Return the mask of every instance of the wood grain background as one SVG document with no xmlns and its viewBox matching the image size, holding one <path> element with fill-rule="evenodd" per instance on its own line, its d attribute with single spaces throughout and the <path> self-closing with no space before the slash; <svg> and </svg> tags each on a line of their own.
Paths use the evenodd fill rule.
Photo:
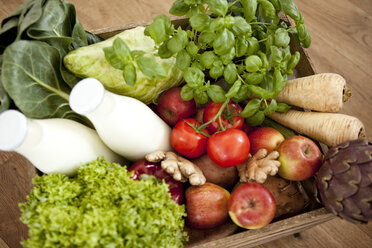
<svg viewBox="0 0 372 248">
<path fill-rule="evenodd" d="M 367 0 L 294 0 L 305 17 L 305 23 L 308 28 L 312 38 L 312 45 L 307 50 L 317 72 L 335 72 L 344 76 L 353 94 L 351 100 L 347 102 L 341 112 L 352 115 L 360 119 L 365 125 L 368 139 L 372 137 L 372 0 Z M 78 16 L 84 27 L 89 31 L 143 21 L 150 21 L 159 13 L 167 14 L 173 0 L 70 0 L 76 7 Z M 19 218 L 19 214 L 16 203 L 25 199 L 25 194 L 18 193 L 28 189 L 31 185 L 29 179 L 32 175 L 29 164 L 25 161 L 21 164 L 25 167 L 19 167 L 20 156 L 8 152 L 0 162 L 0 217 L 0 231 L 5 231 L 11 235 L 7 237 L 0 237 L 0 247 L 20 247 L 11 236 L 23 233 L 25 229 L 16 229 L 11 224 Z M 326 248 L 341 247 L 372 247 L 372 223 L 365 225 L 355 225 L 339 219 L 335 219 L 302 232 L 299 237 L 289 236 L 257 247 L 265 248 L 276 247 L 322 247 Z M 0 0 L 0 21 L 18 7 L 25 0 Z M 5 187 L 13 187 L 15 193 L 12 197 L 4 195 Z M 5 200 L 10 198 L 15 199 L 13 203 Z"/>
</svg>

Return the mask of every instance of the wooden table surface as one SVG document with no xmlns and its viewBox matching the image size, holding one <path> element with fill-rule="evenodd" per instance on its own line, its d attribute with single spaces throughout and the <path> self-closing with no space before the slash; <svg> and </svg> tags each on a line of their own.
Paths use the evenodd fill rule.
<svg viewBox="0 0 372 248">
<path fill-rule="evenodd" d="M 372 5 L 371 0 L 294 0 L 303 14 L 312 39 L 312 45 L 307 50 L 317 72 L 331 72 L 338 73 L 345 77 L 353 95 L 350 101 L 346 103 L 341 112 L 358 117 L 364 124 L 366 129 L 367 137 L 371 139 L 372 135 Z M 174 0 L 70 0 L 76 7 L 78 16 L 85 29 L 91 31 L 106 27 L 112 27 L 142 21 L 149 21 L 159 13 L 167 14 Z M 326 223 L 317 226 L 301 233 L 300 238 L 291 236 L 258 246 L 263 248 L 276 247 L 372 247 L 372 224 L 364 225 L 355 225 L 339 219 L 335 219 Z M 24 200 L 24 195 L 19 192 L 30 186 L 28 177 L 33 175 L 31 165 L 21 158 L 11 153 L 1 153 L 0 160 L 0 232 L 15 234 L 24 233 L 26 229 L 16 229 L 10 224 L 20 217 L 16 204 L 5 200 L 10 198 Z M 26 0 L 0 0 L 0 21 L 4 18 Z M 10 237 L 0 237 L 0 247 L 18 247 L 14 240 Z M 4 187 L 12 187 L 16 190 L 14 195 L 5 195 Z M 15 167 L 16 164 L 22 164 L 22 168 Z M 9 208 L 14 209 L 9 216 Z"/>
</svg>

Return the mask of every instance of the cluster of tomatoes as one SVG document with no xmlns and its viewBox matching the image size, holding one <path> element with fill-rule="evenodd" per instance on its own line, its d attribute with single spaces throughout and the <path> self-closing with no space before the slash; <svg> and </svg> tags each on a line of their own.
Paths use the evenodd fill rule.
<svg viewBox="0 0 372 248">
<path fill-rule="evenodd" d="M 232 101 L 228 101 L 224 103 L 211 102 L 204 107 L 196 111 L 195 103 L 193 100 L 185 101 L 180 97 L 180 88 L 172 88 L 161 95 L 157 108 L 157 111 L 160 117 L 173 127 L 171 135 L 171 144 L 177 153 L 187 158 L 193 159 L 201 156 L 206 153 L 216 164 L 222 167 L 228 167 L 237 165 L 243 163 L 248 157 L 250 150 L 250 142 L 246 133 L 242 130 L 244 126 L 244 118 L 240 116 L 242 109 L 239 104 Z"/>
</svg>

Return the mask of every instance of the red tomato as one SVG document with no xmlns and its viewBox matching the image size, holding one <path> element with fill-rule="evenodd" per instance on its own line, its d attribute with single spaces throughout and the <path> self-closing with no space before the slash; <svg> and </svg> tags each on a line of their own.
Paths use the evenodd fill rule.
<svg viewBox="0 0 372 248">
<path fill-rule="evenodd" d="M 227 129 L 227 130 L 220 132 L 215 133 L 208 139 L 207 150 L 208 155 L 213 162 L 222 167 L 229 167 L 238 165 L 244 162 L 248 157 L 250 150 L 250 142 L 248 137 L 245 132 L 239 129 Z"/>
<path fill-rule="evenodd" d="M 176 124 L 172 131 L 171 136 L 171 144 L 176 151 L 180 154 L 188 158 L 196 158 L 202 155 L 206 152 L 207 144 L 208 137 L 202 134 L 197 132 L 194 128 L 198 123 L 197 119 L 188 118 L 180 121 Z M 202 132 L 209 136 L 208 129 L 204 129 Z"/>
<path fill-rule="evenodd" d="M 243 126 L 244 122 L 244 118 L 241 116 L 235 116 L 238 115 L 242 112 L 242 109 L 239 104 L 236 103 L 232 101 L 230 101 L 227 108 L 224 109 L 222 114 L 221 117 L 222 125 L 227 129 L 234 128 L 241 129 Z M 223 103 L 210 102 L 206 107 L 204 111 L 203 118 L 203 122 L 205 123 L 209 121 L 214 118 L 220 109 L 222 107 Z M 215 133 L 220 127 L 219 121 L 218 118 L 214 122 L 210 123 L 207 127 L 210 132 L 211 133 Z"/>
</svg>

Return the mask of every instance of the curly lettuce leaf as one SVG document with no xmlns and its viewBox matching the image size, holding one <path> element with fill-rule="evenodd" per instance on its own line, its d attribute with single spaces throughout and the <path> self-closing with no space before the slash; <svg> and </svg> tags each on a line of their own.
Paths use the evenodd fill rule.
<svg viewBox="0 0 372 248">
<path fill-rule="evenodd" d="M 33 181 L 34 186 L 25 203 L 19 204 L 22 212 L 21 220 L 29 227 L 29 238 L 23 242 L 24 247 L 183 247 L 188 238 L 183 230 L 185 210 L 183 205 L 179 205 L 171 199 L 167 184 L 151 179 L 144 181 L 137 181 L 130 178 L 133 172 L 128 172 L 126 168 L 114 163 L 110 163 L 101 158 L 79 168 L 76 176 L 71 178 L 60 174 L 53 174 L 35 177 Z"/>
</svg>

